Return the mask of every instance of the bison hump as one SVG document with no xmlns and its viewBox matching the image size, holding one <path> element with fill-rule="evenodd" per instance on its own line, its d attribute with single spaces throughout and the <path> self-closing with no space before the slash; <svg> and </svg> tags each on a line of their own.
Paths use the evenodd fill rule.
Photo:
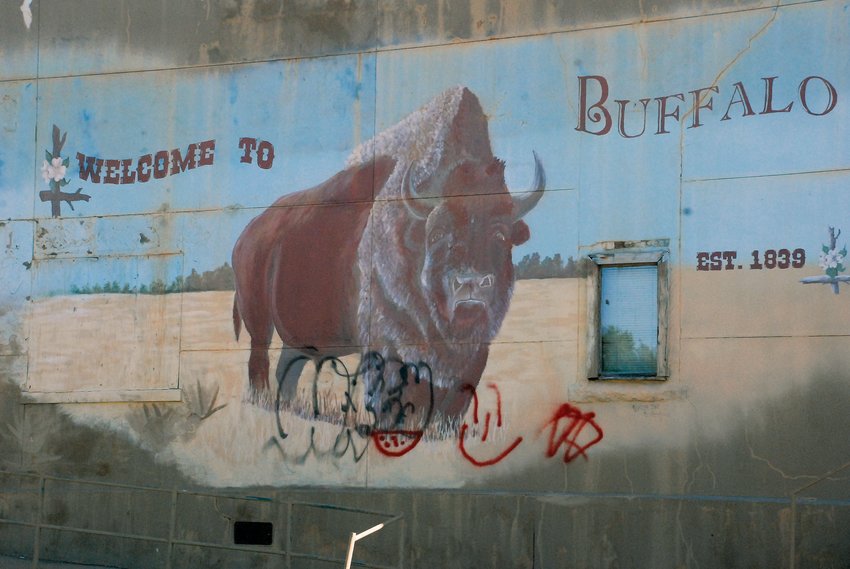
<svg viewBox="0 0 850 569">
<path fill-rule="evenodd" d="M 478 160 L 488 162 L 493 158 L 488 131 L 487 120 L 477 96 L 466 87 L 458 86 L 445 91 L 397 123 L 356 148 L 349 157 L 348 164 L 353 166 L 370 162 L 372 156 L 380 155 L 392 157 L 399 166 L 388 180 L 381 193 L 385 197 L 399 197 L 402 177 L 409 164 L 415 164 L 414 181 L 422 180 L 436 172 L 462 160 Z"/>
</svg>

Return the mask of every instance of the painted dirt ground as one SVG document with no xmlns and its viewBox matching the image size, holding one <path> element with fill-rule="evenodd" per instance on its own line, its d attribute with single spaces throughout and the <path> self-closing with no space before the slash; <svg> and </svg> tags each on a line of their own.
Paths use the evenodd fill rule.
<svg viewBox="0 0 850 569">
<path fill-rule="evenodd" d="M 217 485 L 282 484 L 410 485 L 461 486 L 473 471 L 503 475 L 532 461 L 546 460 L 545 419 L 567 398 L 567 378 L 576 376 L 576 336 L 578 329 L 577 287 L 584 282 L 576 278 L 519 281 L 511 307 L 493 349 L 479 389 L 479 420 L 476 424 L 472 407 L 467 413 L 466 452 L 483 462 L 499 455 L 521 436 L 523 440 L 500 464 L 487 468 L 474 467 L 459 453 L 457 436 L 446 440 L 425 440 L 408 454 L 393 459 L 369 447 L 363 459 L 355 461 L 373 441 L 357 435 L 339 437 L 343 424 L 304 419 L 288 411 L 280 412 L 280 425 L 288 436 L 280 438 L 274 411 L 245 402 L 248 341 L 244 336 L 239 343 L 234 338 L 231 316 L 232 292 L 205 292 L 176 295 L 165 322 L 164 334 L 180 342 L 179 384 L 183 391 L 183 403 L 107 404 L 75 404 L 62 407 L 77 421 L 110 426 L 157 452 L 160 459 L 176 463 L 197 481 Z M 74 351 L 81 360 L 95 346 L 111 343 L 115 348 L 97 372 L 105 377 L 119 377 L 128 372 L 121 346 L 132 344 L 132 331 L 105 326 L 84 335 L 51 337 L 50 343 L 34 346 L 39 358 L 51 362 L 50 352 L 67 354 Z M 135 295 L 81 295 L 37 300 L 32 313 L 32 327 L 46 326 L 61 310 L 96 311 L 108 321 L 131 319 L 140 302 Z M 318 380 L 319 400 L 333 410 L 344 402 L 345 383 L 325 369 Z M 298 397 L 309 399 L 313 373 L 309 365 L 302 375 Z M 150 361 L 136 362 L 143 368 L 156 366 L 157 350 L 144 350 Z M 503 426 L 496 426 L 497 397 L 501 398 Z M 333 468 L 309 468 L 311 463 L 330 459 Z M 492 422 L 485 442 L 481 441 L 488 413 Z M 352 369 L 357 368 L 357 355 L 342 359 Z M 546 330 L 562 330 L 562 337 L 544 338 Z M 341 456 L 327 457 L 335 449 Z M 528 413 L 528 409 L 541 410 L 540 414 Z M 274 344 L 272 366 L 277 356 Z"/>
<path fill-rule="evenodd" d="M 479 389 L 478 422 L 472 406 L 466 414 L 465 452 L 475 461 L 488 462 L 522 439 L 498 464 L 477 467 L 459 448 L 457 436 L 438 441 L 428 436 L 406 455 L 394 457 L 377 452 L 374 441 L 360 435 L 342 420 L 312 420 L 287 411 L 276 412 L 246 402 L 247 342 L 234 340 L 230 316 L 231 292 L 173 294 L 179 315 L 169 314 L 164 332 L 180 341 L 179 383 L 184 395 L 181 403 L 109 404 L 79 404 L 62 406 L 78 422 L 108 426 L 156 452 L 159 460 L 175 464 L 199 482 L 222 487 L 258 484 L 447 487 L 475 484 L 564 460 L 566 445 L 548 457 L 553 415 L 564 401 L 586 412 L 594 412 L 605 438 L 565 468 L 592 468 L 593 456 L 638 448 L 682 447 L 690 439 L 689 429 L 673 429 L 670 425 L 686 423 L 708 438 L 725 437 L 736 424 L 735 419 L 765 400 L 808 388 L 819 361 L 849 360 L 840 326 L 850 320 L 850 306 L 827 287 L 799 284 L 812 271 L 810 267 L 768 275 L 751 271 L 713 275 L 686 269 L 681 280 L 688 316 L 671 339 L 671 352 L 681 352 L 682 365 L 690 369 L 686 390 L 678 380 L 655 385 L 578 381 L 583 361 L 584 279 L 519 280 L 508 316 L 494 346 Z M 120 320 L 137 307 L 134 295 L 96 295 L 45 299 L 34 304 L 32 327 L 52 318 L 61 305 L 99 305 Z M 344 401 L 344 381 L 325 368 L 316 383 L 320 406 L 331 415 Z M 814 314 L 835 328 L 836 337 L 794 338 L 791 332 Z M 96 333 L 66 338 L 76 346 L 80 358 L 94 346 L 120 334 L 106 326 Z M 699 318 L 723 299 L 738 298 L 722 319 Z M 764 287 L 770 287 L 772 298 L 787 298 L 784 310 L 768 310 L 760 300 Z M 299 384 L 299 399 L 310 400 L 313 372 L 308 365 Z M 53 350 L 66 353 L 71 347 L 52 337 L 50 346 L 34 346 L 40 359 Z M 106 375 L 126 373 L 118 351 Z M 501 399 L 503 427 L 495 426 L 497 397 Z M 356 355 L 342 359 L 353 370 L 357 364 Z M 748 366 L 741 367 L 741 351 L 748 352 Z M 639 410 L 641 422 L 627 420 Z M 551 337 L 550 330 L 561 330 L 562 337 Z M 595 433 L 585 428 L 584 442 Z"/>
</svg>

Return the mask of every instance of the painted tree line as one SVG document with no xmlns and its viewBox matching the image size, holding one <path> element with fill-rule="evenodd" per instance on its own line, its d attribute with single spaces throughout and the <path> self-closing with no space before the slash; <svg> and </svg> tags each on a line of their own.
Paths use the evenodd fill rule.
<svg viewBox="0 0 850 569">
<path fill-rule="evenodd" d="M 234 291 L 234 280 L 233 269 L 227 262 L 218 268 L 200 273 L 194 268 L 187 277 L 179 276 L 168 282 L 158 279 L 146 284 L 135 286 L 113 280 L 100 284 L 79 286 L 72 284 L 69 291 L 73 294 L 148 294 L 155 295 L 182 292 L 221 291 Z M 589 262 L 582 259 L 577 261 L 571 256 L 564 260 L 560 254 L 541 258 L 539 253 L 526 254 L 514 267 L 516 279 L 579 278 L 586 276 Z"/>
</svg>

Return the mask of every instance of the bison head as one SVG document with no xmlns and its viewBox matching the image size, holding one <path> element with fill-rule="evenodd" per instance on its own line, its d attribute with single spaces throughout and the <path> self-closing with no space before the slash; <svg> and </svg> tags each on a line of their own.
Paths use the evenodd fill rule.
<svg viewBox="0 0 850 569">
<path fill-rule="evenodd" d="M 403 199 L 411 215 L 425 222 L 424 243 L 424 256 L 419 277 L 424 294 L 430 301 L 431 320 L 443 338 L 451 342 L 476 344 L 492 340 L 500 328 L 509 304 L 514 281 L 511 247 L 525 243 L 530 236 L 529 228 L 521 218 L 535 206 L 542 196 L 545 185 L 545 173 L 535 153 L 535 177 L 532 192 L 521 196 L 511 195 L 504 181 L 504 162 L 496 159 L 488 162 L 465 161 L 456 165 L 430 184 L 430 188 L 420 194 L 413 185 L 409 168 L 403 181 Z"/>
</svg>

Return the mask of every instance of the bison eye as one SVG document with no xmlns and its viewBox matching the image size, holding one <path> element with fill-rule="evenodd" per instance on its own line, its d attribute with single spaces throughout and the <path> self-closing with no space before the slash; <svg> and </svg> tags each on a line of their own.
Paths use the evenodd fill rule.
<svg viewBox="0 0 850 569">
<path fill-rule="evenodd" d="M 502 231 L 498 230 L 494 233 L 494 238 L 499 241 L 503 242 L 507 240 L 506 236 Z"/>
</svg>

